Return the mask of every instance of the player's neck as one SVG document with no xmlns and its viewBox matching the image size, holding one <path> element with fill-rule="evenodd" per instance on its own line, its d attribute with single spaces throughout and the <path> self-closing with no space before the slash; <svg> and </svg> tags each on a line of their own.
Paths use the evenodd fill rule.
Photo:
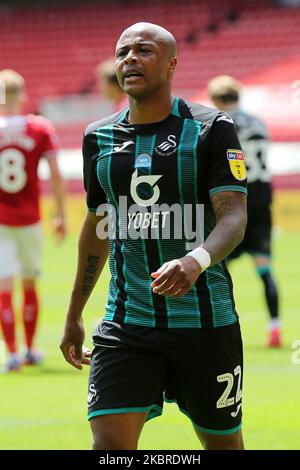
<svg viewBox="0 0 300 470">
<path fill-rule="evenodd" d="M 235 103 L 228 103 L 230 104 L 223 105 L 222 108 L 223 111 L 227 112 L 231 111 L 236 110 L 239 108 L 239 104 Z"/>
<path fill-rule="evenodd" d="M 6 106 L 8 105 L 2 106 L 0 104 L 0 115 L 5 116 L 9 116 L 20 115 L 22 114 L 21 109 L 20 107 L 12 105 L 13 106 Z"/>
<path fill-rule="evenodd" d="M 113 101 L 115 105 L 116 105 L 122 102 L 123 101 L 125 96 L 126 96 L 122 90 L 116 90 L 113 97 Z"/>
<path fill-rule="evenodd" d="M 172 110 L 173 101 L 171 93 L 164 93 L 163 96 L 154 96 L 152 95 L 144 99 L 138 100 L 132 97 L 129 97 L 129 122 L 133 124 L 145 124 L 150 123 L 159 122 L 163 120 L 170 114 Z"/>
</svg>

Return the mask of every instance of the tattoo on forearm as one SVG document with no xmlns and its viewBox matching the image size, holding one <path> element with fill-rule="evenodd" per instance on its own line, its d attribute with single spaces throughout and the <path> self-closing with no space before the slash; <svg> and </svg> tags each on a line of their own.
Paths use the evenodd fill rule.
<svg viewBox="0 0 300 470">
<path fill-rule="evenodd" d="M 93 287 L 95 280 L 96 274 L 97 276 L 99 257 L 90 255 L 89 255 L 87 261 L 87 267 L 86 265 L 83 281 L 83 285 L 82 292 L 85 296 L 89 296 Z"/>
<path fill-rule="evenodd" d="M 226 192 L 216 194 L 211 197 L 211 202 L 217 221 L 217 225 L 206 240 L 205 244 L 212 257 L 213 263 L 216 263 L 226 258 L 241 241 L 243 237 L 246 224 L 246 199 L 244 195 L 240 193 L 231 193 Z"/>
</svg>

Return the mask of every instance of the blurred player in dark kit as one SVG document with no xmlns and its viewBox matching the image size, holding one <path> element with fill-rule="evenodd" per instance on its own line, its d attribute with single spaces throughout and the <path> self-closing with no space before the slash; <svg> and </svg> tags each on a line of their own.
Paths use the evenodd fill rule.
<svg viewBox="0 0 300 470">
<path fill-rule="evenodd" d="M 278 300 L 278 291 L 272 272 L 271 237 L 272 224 L 271 211 L 272 196 L 271 175 L 266 163 L 269 140 L 268 130 L 262 121 L 241 109 L 239 104 L 241 84 L 231 76 L 222 75 L 214 78 L 208 83 L 208 92 L 212 101 L 217 108 L 226 112 L 233 120 L 236 127 L 239 139 L 245 154 L 248 182 L 248 197 L 247 201 L 248 223 L 244 239 L 228 258 L 229 261 L 236 259 L 245 251 L 253 257 L 257 272 L 263 284 L 265 297 L 270 317 L 268 346 L 273 347 L 281 347 L 281 335 Z"/>
<path fill-rule="evenodd" d="M 127 96 L 121 88 L 118 82 L 116 73 L 115 60 L 116 59 L 112 58 L 98 64 L 96 71 L 97 77 L 97 81 L 98 87 L 102 95 L 107 99 L 113 104 L 114 112 L 119 111 L 123 108 L 128 105 L 128 100 Z"/>
</svg>

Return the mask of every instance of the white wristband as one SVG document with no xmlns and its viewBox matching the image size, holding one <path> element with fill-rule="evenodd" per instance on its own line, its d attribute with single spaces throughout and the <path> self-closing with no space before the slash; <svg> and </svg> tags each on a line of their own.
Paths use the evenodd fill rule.
<svg viewBox="0 0 300 470">
<path fill-rule="evenodd" d="M 198 262 L 202 269 L 202 272 L 210 266 L 211 262 L 211 258 L 209 253 L 201 246 L 200 246 L 188 253 L 187 254 L 186 256 L 190 256 L 192 257 Z"/>
</svg>

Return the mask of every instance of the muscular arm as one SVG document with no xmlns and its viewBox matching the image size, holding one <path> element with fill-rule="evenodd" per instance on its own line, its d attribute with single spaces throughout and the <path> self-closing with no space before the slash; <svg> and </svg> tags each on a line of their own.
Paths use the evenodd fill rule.
<svg viewBox="0 0 300 470">
<path fill-rule="evenodd" d="M 109 251 L 109 242 L 107 238 L 103 240 L 98 238 L 96 232 L 96 228 L 97 224 L 101 218 L 97 217 L 93 212 L 88 212 L 83 223 L 79 239 L 78 250 L 78 257 L 77 270 L 73 287 L 68 311 L 65 326 L 64 335 L 60 347 L 66 360 L 76 368 L 81 369 L 82 355 L 82 347 L 84 340 L 84 332 L 82 314 L 85 305 L 104 267 Z"/>
<path fill-rule="evenodd" d="M 242 193 L 234 191 L 221 192 L 211 196 L 211 202 L 217 220 L 217 224 L 206 240 L 203 246 L 210 254 L 213 265 L 225 259 L 233 250 L 236 246 L 240 244 L 243 239 L 246 227 L 247 221 L 246 196 Z"/>
<path fill-rule="evenodd" d="M 108 256 L 109 250 L 109 246 L 108 239 L 102 240 L 97 237 L 96 230 L 97 223 L 102 219 L 98 217 L 93 213 L 88 212 L 84 220 L 81 230 L 78 246 L 78 255 L 77 270 L 73 287 L 67 318 L 71 320 L 76 320 L 80 319 L 84 307 L 102 271 Z"/>
</svg>

